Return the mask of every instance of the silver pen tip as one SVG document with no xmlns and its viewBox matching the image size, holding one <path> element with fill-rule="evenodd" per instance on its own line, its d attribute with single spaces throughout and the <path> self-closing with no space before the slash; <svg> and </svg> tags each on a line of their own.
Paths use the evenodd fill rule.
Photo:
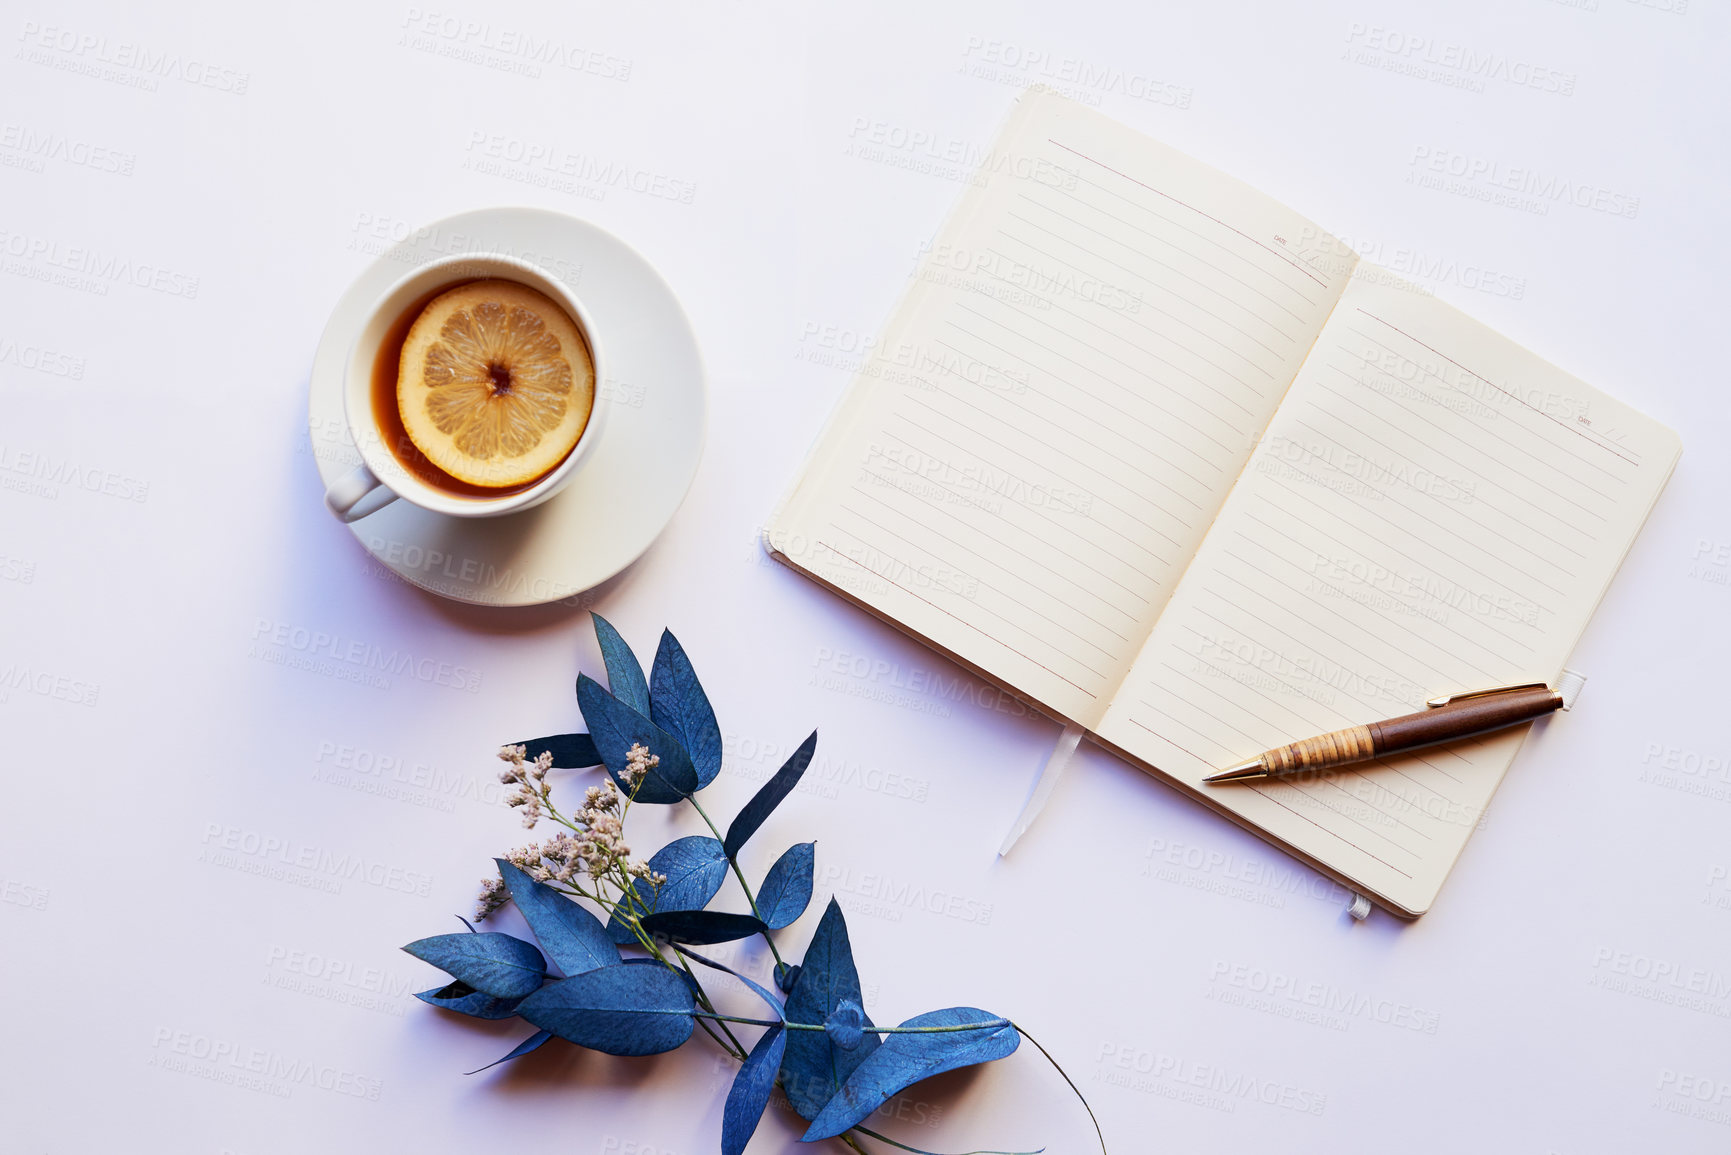
<svg viewBox="0 0 1731 1155">
<path fill-rule="evenodd" d="M 1261 759 L 1250 760 L 1220 771 L 1203 779 L 1203 783 L 1212 784 L 1233 782 L 1268 776 Z"/>
</svg>

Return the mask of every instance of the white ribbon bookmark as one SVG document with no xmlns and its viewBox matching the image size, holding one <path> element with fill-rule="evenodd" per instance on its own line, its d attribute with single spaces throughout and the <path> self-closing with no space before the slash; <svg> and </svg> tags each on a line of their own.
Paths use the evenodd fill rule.
<svg viewBox="0 0 1731 1155">
<path fill-rule="evenodd" d="M 1562 711 L 1570 711 L 1578 700 L 1587 679 L 1585 675 L 1569 669 L 1564 669 L 1559 676 L 1555 689 L 1563 698 Z"/>
<path fill-rule="evenodd" d="M 1059 780 L 1064 774 L 1077 751 L 1085 731 L 1083 727 L 1074 723 L 1067 723 L 1060 735 L 1020 813 L 998 849 L 998 857 L 1004 857 L 1029 827 L 1045 806 Z"/>
</svg>

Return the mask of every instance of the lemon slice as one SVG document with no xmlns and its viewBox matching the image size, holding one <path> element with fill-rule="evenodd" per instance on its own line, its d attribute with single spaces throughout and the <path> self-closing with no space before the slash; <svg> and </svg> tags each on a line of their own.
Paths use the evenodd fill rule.
<svg viewBox="0 0 1731 1155">
<path fill-rule="evenodd" d="M 441 294 L 427 305 L 410 329 L 402 349 L 396 398 L 408 438 L 432 464 L 462 481 L 478 486 L 504 488 L 527 484 L 554 468 L 575 446 L 588 421 L 594 402 L 595 371 L 587 342 L 567 312 L 546 295 L 516 282 L 495 279 L 471 282 Z"/>
</svg>

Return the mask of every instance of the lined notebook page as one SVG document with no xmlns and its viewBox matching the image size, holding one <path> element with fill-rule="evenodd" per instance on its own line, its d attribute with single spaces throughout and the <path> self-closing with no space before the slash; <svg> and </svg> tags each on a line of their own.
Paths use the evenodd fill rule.
<svg viewBox="0 0 1731 1155">
<path fill-rule="evenodd" d="M 1524 729 L 1298 781 L 1206 788 L 1202 776 L 1290 740 L 1420 709 L 1428 696 L 1557 677 L 1675 463 L 1681 444 L 1671 431 L 1583 384 L 1442 303 L 1414 292 L 1359 281 L 1349 287 L 1100 728 L 1100 735 L 1406 912 L 1427 910 L 1513 757 Z"/>
<path fill-rule="evenodd" d="M 1270 199 L 1089 109 L 1037 88 L 1021 99 L 969 192 L 940 236 L 766 536 L 769 547 L 794 565 L 1060 715 L 1091 726 L 1097 722 L 1344 287 L 1351 270 L 1322 274 L 1287 252 L 1283 240 L 1321 232 Z"/>
</svg>

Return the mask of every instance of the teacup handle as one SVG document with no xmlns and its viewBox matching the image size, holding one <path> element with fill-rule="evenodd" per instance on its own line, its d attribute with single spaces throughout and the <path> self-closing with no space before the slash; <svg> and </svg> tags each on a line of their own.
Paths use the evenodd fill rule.
<svg viewBox="0 0 1731 1155">
<path fill-rule="evenodd" d="M 362 463 L 330 486 L 325 494 L 325 503 L 334 515 L 344 523 L 350 523 L 370 515 L 397 499 L 398 495 L 387 488 L 366 464 Z M 363 499 L 380 488 L 384 494 L 383 500 L 363 504 Z"/>
</svg>

